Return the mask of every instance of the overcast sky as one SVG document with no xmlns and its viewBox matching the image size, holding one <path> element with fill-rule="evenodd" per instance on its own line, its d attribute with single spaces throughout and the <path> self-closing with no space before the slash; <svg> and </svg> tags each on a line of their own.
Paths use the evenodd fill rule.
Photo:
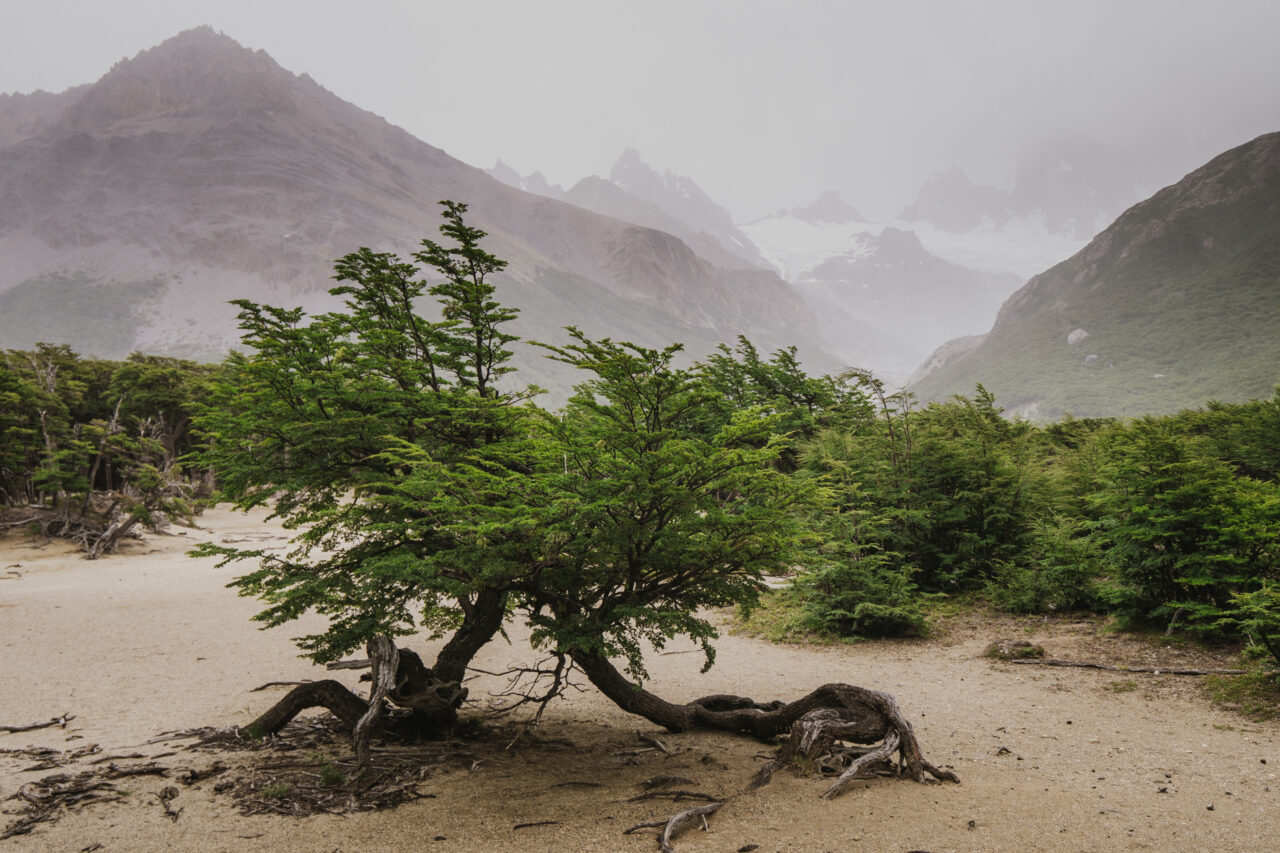
<svg viewBox="0 0 1280 853">
<path fill-rule="evenodd" d="M 956 163 L 974 179 L 1008 187 L 1019 158 L 1040 145 L 1066 136 L 1153 152 L 1187 146 L 1214 153 L 1280 127 L 1280 3 L 1275 0 L 1133 0 L 878 2 L 639 0 L 562 2 L 454 0 L 184 2 L 180 0 L 0 0 L 0 92 L 57 91 L 99 78 L 113 63 L 205 22 L 249 47 L 265 50 L 289 71 L 308 73 L 325 87 L 474 165 L 489 167 L 499 157 L 524 173 L 537 170 L 566 187 L 588 173 L 606 174 L 623 147 L 635 147 L 652 166 L 691 176 L 742 221 L 808 200 L 831 187 L 872 217 L 889 217 L 910 201 L 929 172 Z"/>
</svg>

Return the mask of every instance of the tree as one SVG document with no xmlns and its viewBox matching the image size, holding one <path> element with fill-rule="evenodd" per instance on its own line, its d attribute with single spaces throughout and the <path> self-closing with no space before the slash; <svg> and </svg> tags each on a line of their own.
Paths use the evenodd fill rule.
<svg viewBox="0 0 1280 853">
<path fill-rule="evenodd" d="M 298 532 L 287 556 L 208 545 L 197 552 L 259 563 L 233 584 L 268 603 L 257 619 L 278 626 L 312 610 L 328 617 L 327 629 L 299 640 L 314 661 L 331 661 L 364 645 L 373 666 L 373 691 L 366 702 L 331 680 L 300 686 L 256 720 L 259 730 L 276 732 L 303 707 L 322 704 L 355 728 L 356 754 L 366 760 L 368 734 L 386 699 L 414 710 L 409 722 L 431 731 L 450 724 L 467 692 L 459 686 L 470 660 L 512 611 L 522 613 L 533 627 L 533 641 L 556 659 L 542 703 L 556 695 L 575 666 L 619 706 L 676 730 L 701 725 L 767 736 L 784 732 L 809 712 L 825 708 L 829 718 L 809 721 L 828 734 L 804 742 L 825 745 L 841 733 L 891 739 L 914 777 L 955 778 L 925 762 L 893 698 L 845 685 L 829 685 L 792 704 L 719 696 L 674 706 L 625 677 L 645 678 L 644 650 L 682 634 L 702 644 L 710 666 L 715 629 L 701 612 L 705 607 L 751 603 L 761 590 L 763 573 L 788 567 L 805 540 L 799 512 L 814 493 L 775 465 L 788 440 L 776 431 L 781 414 L 750 406 L 726 413 L 704 370 L 674 367 L 679 345 L 657 350 L 570 333 L 573 343 L 547 351 L 588 375 L 563 412 L 552 414 L 524 404 L 530 393 L 502 391 L 513 338 L 499 328 L 516 314 L 500 306 L 486 277 L 504 265 L 477 245 L 484 233 L 464 225 L 465 205 L 443 202 L 447 248 L 428 240 L 414 258 L 446 278 L 429 289 L 414 265 L 364 248 L 336 264 L 347 309 L 305 320 L 300 312 L 239 302 L 249 355 L 232 358 L 231 375 L 197 420 L 210 445 L 203 459 L 221 473 L 227 493 L 246 507 L 273 501 L 273 512 Z M 391 640 L 420 628 L 448 638 L 430 669 Z M 438 298 L 442 319 L 431 321 L 416 312 L 415 300 L 426 291 Z"/>
<path fill-rule="evenodd" d="M 471 657 L 496 633 L 510 605 L 511 585 L 501 571 L 459 560 L 458 531 L 430 500 L 400 501 L 406 459 L 463 477 L 477 464 L 520 470 L 530 410 L 520 405 L 533 391 L 503 391 L 497 383 L 508 370 L 510 336 L 500 328 L 517 314 L 495 302 L 489 277 L 506 265 L 478 245 L 484 233 L 464 223 L 465 205 L 444 201 L 442 233 L 453 245 L 426 240 L 412 258 L 444 275 L 444 281 L 431 286 L 417 277 L 420 268 L 393 255 L 363 248 L 337 261 L 333 294 L 344 298 L 346 310 L 305 319 L 302 312 L 239 301 L 241 326 L 250 355 L 232 357 L 228 376 L 196 421 L 210 443 L 201 460 L 218 472 L 223 493 L 243 508 L 272 502 L 273 514 L 297 531 L 294 550 L 282 558 L 251 550 L 207 546 L 198 553 L 221 555 L 223 561 L 258 560 L 258 568 L 232 582 L 243 594 L 260 596 L 268 605 L 256 618 L 271 626 L 285 623 L 310 610 L 328 617 L 325 631 L 299 639 L 301 647 L 317 662 L 332 661 L 362 646 L 385 652 L 385 676 L 414 686 L 397 699 L 418 711 L 420 726 L 449 725 L 466 692 L 459 686 Z M 396 652 L 387 638 L 421 629 L 450 636 L 430 669 Z M 437 299 L 442 317 L 433 321 L 419 314 L 416 301 L 428 293 Z M 289 715 L 281 714 L 271 724 L 283 725 Z"/>
<path fill-rule="evenodd" d="M 0 527 L 33 525 L 44 533 L 76 540 L 90 559 L 111 551 L 137 524 L 159 529 L 170 516 L 191 516 L 196 492 L 177 461 L 177 454 L 190 448 L 185 436 L 175 435 L 165 422 L 181 423 L 200 392 L 200 377 L 209 371 L 189 362 L 134 356 L 126 363 L 80 358 L 69 347 L 41 344 L 31 351 L 7 351 L 0 363 L 0 497 L 5 505 L 23 507 Z M 163 375 L 139 367 L 164 363 Z"/>
</svg>

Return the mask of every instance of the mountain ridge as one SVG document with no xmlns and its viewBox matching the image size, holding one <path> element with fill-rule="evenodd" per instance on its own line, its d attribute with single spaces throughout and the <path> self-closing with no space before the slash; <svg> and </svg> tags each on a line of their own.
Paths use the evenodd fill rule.
<svg viewBox="0 0 1280 853">
<path fill-rule="evenodd" d="M 569 324 L 651 345 L 683 339 L 695 353 L 747 333 L 769 349 L 807 337 L 803 350 L 824 369 L 835 363 L 807 334 L 814 320 L 797 295 L 775 275 L 719 267 L 698 256 L 677 237 L 516 190 L 329 92 L 309 77 L 283 69 L 263 51 L 251 51 L 208 28 L 197 27 L 117 64 L 96 82 L 50 99 L 0 101 L 0 107 L 32 114 L 21 136 L 0 147 L 0 192 L 13 201 L 0 211 L 0 302 L 18 290 L 29 313 L 31 295 L 75 281 L 78 297 L 106 299 L 117 284 L 136 296 L 155 284 L 160 295 L 138 296 L 133 329 L 123 329 L 111 356 L 140 348 L 213 358 L 238 340 L 227 298 L 250 298 L 322 310 L 334 305 L 328 293 L 332 260 L 361 246 L 407 254 L 440 224 L 434 202 L 445 197 L 470 204 L 469 221 L 490 233 L 486 247 L 512 263 L 502 279 L 504 298 L 523 310 L 519 331 L 527 337 L 552 338 Z M 23 317 L 11 315 L 0 327 L 0 347 L 31 345 Z"/>
<path fill-rule="evenodd" d="M 979 345 L 920 377 L 912 387 L 926 400 L 969 391 L 980 381 L 1014 413 L 1049 419 L 1070 412 L 1078 416 L 1166 413 L 1215 398 L 1230 402 L 1268 395 L 1280 378 L 1280 234 L 1280 133 L 1271 133 L 1231 149 L 1129 209 L 1077 254 L 1035 277 L 1005 301 L 992 328 Z"/>
</svg>

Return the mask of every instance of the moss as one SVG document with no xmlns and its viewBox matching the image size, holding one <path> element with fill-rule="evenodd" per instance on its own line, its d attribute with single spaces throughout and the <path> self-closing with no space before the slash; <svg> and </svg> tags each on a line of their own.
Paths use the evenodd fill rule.
<svg viewBox="0 0 1280 853">
<path fill-rule="evenodd" d="M 983 653 L 985 657 L 1001 660 L 1040 659 L 1045 657 L 1045 650 L 1042 646 L 1025 641 L 1013 641 L 1001 640 L 992 643 L 987 646 Z"/>
<path fill-rule="evenodd" d="M 1115 693 L 1120 693 L 1131 692 L 1137 690 L 1139 686 L 1137 682 L 1131 679 L 1113 681 L 1104 686 L 1105 689 Z"/>
</svg>

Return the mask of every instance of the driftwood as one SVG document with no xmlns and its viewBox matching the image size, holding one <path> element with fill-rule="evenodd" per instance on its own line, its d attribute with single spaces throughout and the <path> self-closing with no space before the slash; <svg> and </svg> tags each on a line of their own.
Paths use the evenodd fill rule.
<svg viewBox="0 0 1280 853">
<path fill-rule="evenodd" d="M 111 762 L 105 767 L 73 774 L 64 772 L 47 776 L 37 781 L 22 785 L 8 800 L 18 800 L 21 804 L 18 809 L 5 811 L 18 816 L 0 832 L 0 839 L 29 834 L 39 823 L 55 821 L 68 811 L 76 811 L 93 803 L 119 801 L 127 795 L 112 780 L 143 775 L 165 776 L 168 771 L 167 767 L 150 762 L 145 764 L 121 766 Z M 79 750 L 70 754 L 70 758 L 80 757 Z"/>
<path fill-rule="evenodd" d="M 638 824 L 624 831 L 624 834 L 630 834 L 641 829 L 662 827 L 662 831 L 659 835 L 659 843 L 662 853 L 674 853 L 673 839 L 681 832 L 699 822 L 706 830 L 708 817 L 718 811 L 725 803 L 721 801 L 695 807 L 680 812 L 668 819 Z"/>
<path fill-rule="evenodd" d="M 827 684 L 790 703 L 779 701 L 761 703 L 745 697 L 721 694 L 704 697 L 685 704 L 670 703 L 629 681 L 603 656 L 579 651 L 572 657 L 596 687 L 622 709 L 643 717 L 674 732 L 708 729 L 748 734 L 765 740 L 790 733 L 795 725 L 813 711 L 828 711 L 834 714 L 820 718 L 832 727 L 832 738 L 864 744 L 877 744 L 892 732 L 900 738 L 897 749 L 903 774 L 921 783 L 929 776 L 942 781 L 959 781 L 954 773 L 938 768 L 924 758 L 911 726 L 890 694 L 845 684 Z"/>
<path fill-rule="evenodd" d="M 52 718 L 47 721 L 15 726 L 5 725 L 0 725 L 0 732 L 16 733 L 37 730 L 57 726 L 65 728 L 67 723 L 75 718 L 75 714 L 65 713 L 63 715 Z"/>
<path fill-rule="evenodd" d="M 1195 676 L 1212 675 L 1237 675 L 1246 674 L 1250 670 L 1238 669 L 1211 669 L 1171 668 L 1136 666 L 1117 666 L 1092 662 L 1081 662 L 1056 659 L 1019 659 L 1003 661 L 1010 664 L 1081 668 L 1130 673 L 1142 673 Z"/>
</svg>

